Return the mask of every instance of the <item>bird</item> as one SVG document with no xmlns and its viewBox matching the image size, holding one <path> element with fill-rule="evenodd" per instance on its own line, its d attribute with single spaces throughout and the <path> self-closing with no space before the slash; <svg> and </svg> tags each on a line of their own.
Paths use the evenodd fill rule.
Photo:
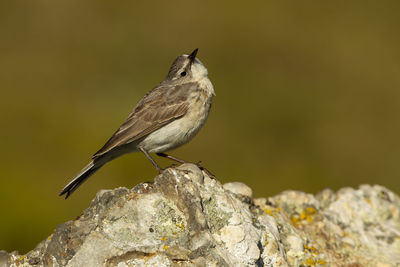
<svg viewBox="0 0 400 267">
<path fill-rule="evenodd" d="M 155 87 L 146 93 L 134 108 L 125 121 L 109 139 L 100 150 L 93 155 L 90 162 L 62 189 L 59 196 L 65 195 L 65 200 L 85 181 L 105 164 L 125 154 L 135 152 L 142 152 L 151 162 L 160 174 L 163 170 L 149 154 L 154 152 L 157 156 L 165 157 L 180 163 L 185 163 L 185 161 L 164 153 L 187 143 L 197 134 L 207 119 L 215 93 L 214 88 L 208 76 L 208 70 L 196 56 L 198 52 L 198 47 L 192 53 L 179 55 L 173 62 L 166 77 Z"/>
</svg>

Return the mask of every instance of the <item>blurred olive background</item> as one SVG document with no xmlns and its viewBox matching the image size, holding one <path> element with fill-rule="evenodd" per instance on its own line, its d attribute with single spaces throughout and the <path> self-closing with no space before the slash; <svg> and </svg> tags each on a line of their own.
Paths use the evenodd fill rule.
<svg viewBox="0 0 400 267">
<path fill-rule="evenodd" d="M 49 235 L 58 224 L 76 217 L 87 207 L 98 190 L 124 186 L 130 188 L 143 181 L 151 181 L 156 174 L 155 167 L 140 153 L 124 156 L 103 167 L 66 201 L 57 195 L 61 189 L 89 160 L 119 126 L 142 96 L 164 78 L 175 57 L 199 47 L 199 57 L 207 67 L 217 94 L 207 123 L 194 140 L 171 154 L 192 161 L 202 161 L 222 182 L 241 181 L 252 187 L 256 196 L 271 196 L 289 188 L 314 193 L 328 187 L 336 190 L 345 186 L 357 186 L 363 183 L 384 185 L 399 194 L 400 190 L 400 121 L 400 34 L 399 1 L 385 1 L 378 5 L 370 1 L 251 1 L 246 4 L 241 1 L 158 1 L 62 1 L 36 0 L 32 1 L 1 1 L 0 6 L 0 81 L 1 95 L 0 118 L 1 217 L 0 224 L 0 249 L 27 251 Z M 156 159 L 163 167 L 172 163 L 162 159 Z"/>
</svg>

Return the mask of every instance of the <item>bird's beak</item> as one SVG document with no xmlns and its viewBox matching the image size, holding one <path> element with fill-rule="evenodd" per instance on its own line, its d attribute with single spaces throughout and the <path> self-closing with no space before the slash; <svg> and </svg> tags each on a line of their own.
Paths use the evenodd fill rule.
<svg viewBox="0 0 400 267">
<path fill-rule="evenodd" d="M 191 63 L 193 63 L 196 57 L 198 50 L 198 48 L 197 48 L 187 57 L 189 58 Z"/>
</svg>

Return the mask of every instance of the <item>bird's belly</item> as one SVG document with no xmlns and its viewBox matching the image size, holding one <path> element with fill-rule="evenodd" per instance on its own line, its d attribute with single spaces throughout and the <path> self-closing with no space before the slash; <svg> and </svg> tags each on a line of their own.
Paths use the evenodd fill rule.
<svg viewBox="0 0 400 267">
<path fill-rule="evenodd" d="M 209 104 L 202 102 L 201 104 L 199 103 L 197 107 L 195 103 L 183 117 L 176 120 L 164 126 L 150 134 L 138 145 L 142 146 L 146 151 L 153 153 L 159 153 L 167 151 L 173 149 L 182 145 L 186 143 L 192 139 L 198 132 L 205 122 L 208 115 L 209 109 Z"/>
</svg>

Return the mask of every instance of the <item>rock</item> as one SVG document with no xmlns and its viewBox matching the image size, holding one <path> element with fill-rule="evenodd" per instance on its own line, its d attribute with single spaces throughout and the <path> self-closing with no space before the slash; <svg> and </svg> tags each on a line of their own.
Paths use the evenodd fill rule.
<svg viewBox="0 0 400 267">
<path fill-rule="evenodd" d="M 155 178 L 154 183 L 142 183 L 132 189 L 120 188 L 100 191 L 89 206 L 78 219 L 59 225 L 51 236 L 37 245 L 35 249 L 26 254 L 0 252 L 0 263 L 14 266 L 286 266 L 400 266 L 400 198 L 384 187 L 363 185 L 358 189 L 345 188 L 336 193 L 330 190 L 324 190 L 316 196 L 296 191 L 286 191 L 274 197 L 252 199 L 251 189 L 240 183 L 230 183 L 223 186 L 193 164 L 185 164 L 177 168 L 169 168 Z"/>
<path fill-rule="evenodd" d="M 245 184 L 240 182 L 229 182 L 231 183 L 226 183 L 223 185 L 224 189 L 229 191 L 235 194 L 238 194 L 249 197 L 251 198 L 253 194 L 252 189 Z"/>
<path fill-rule="evenodd" d="M 3 250 L 0 250 L 0 267 L 7 266 L 9 265 L 8 258 L 9 260 L 9 256 L 7 252 Z"/>
</svg>

